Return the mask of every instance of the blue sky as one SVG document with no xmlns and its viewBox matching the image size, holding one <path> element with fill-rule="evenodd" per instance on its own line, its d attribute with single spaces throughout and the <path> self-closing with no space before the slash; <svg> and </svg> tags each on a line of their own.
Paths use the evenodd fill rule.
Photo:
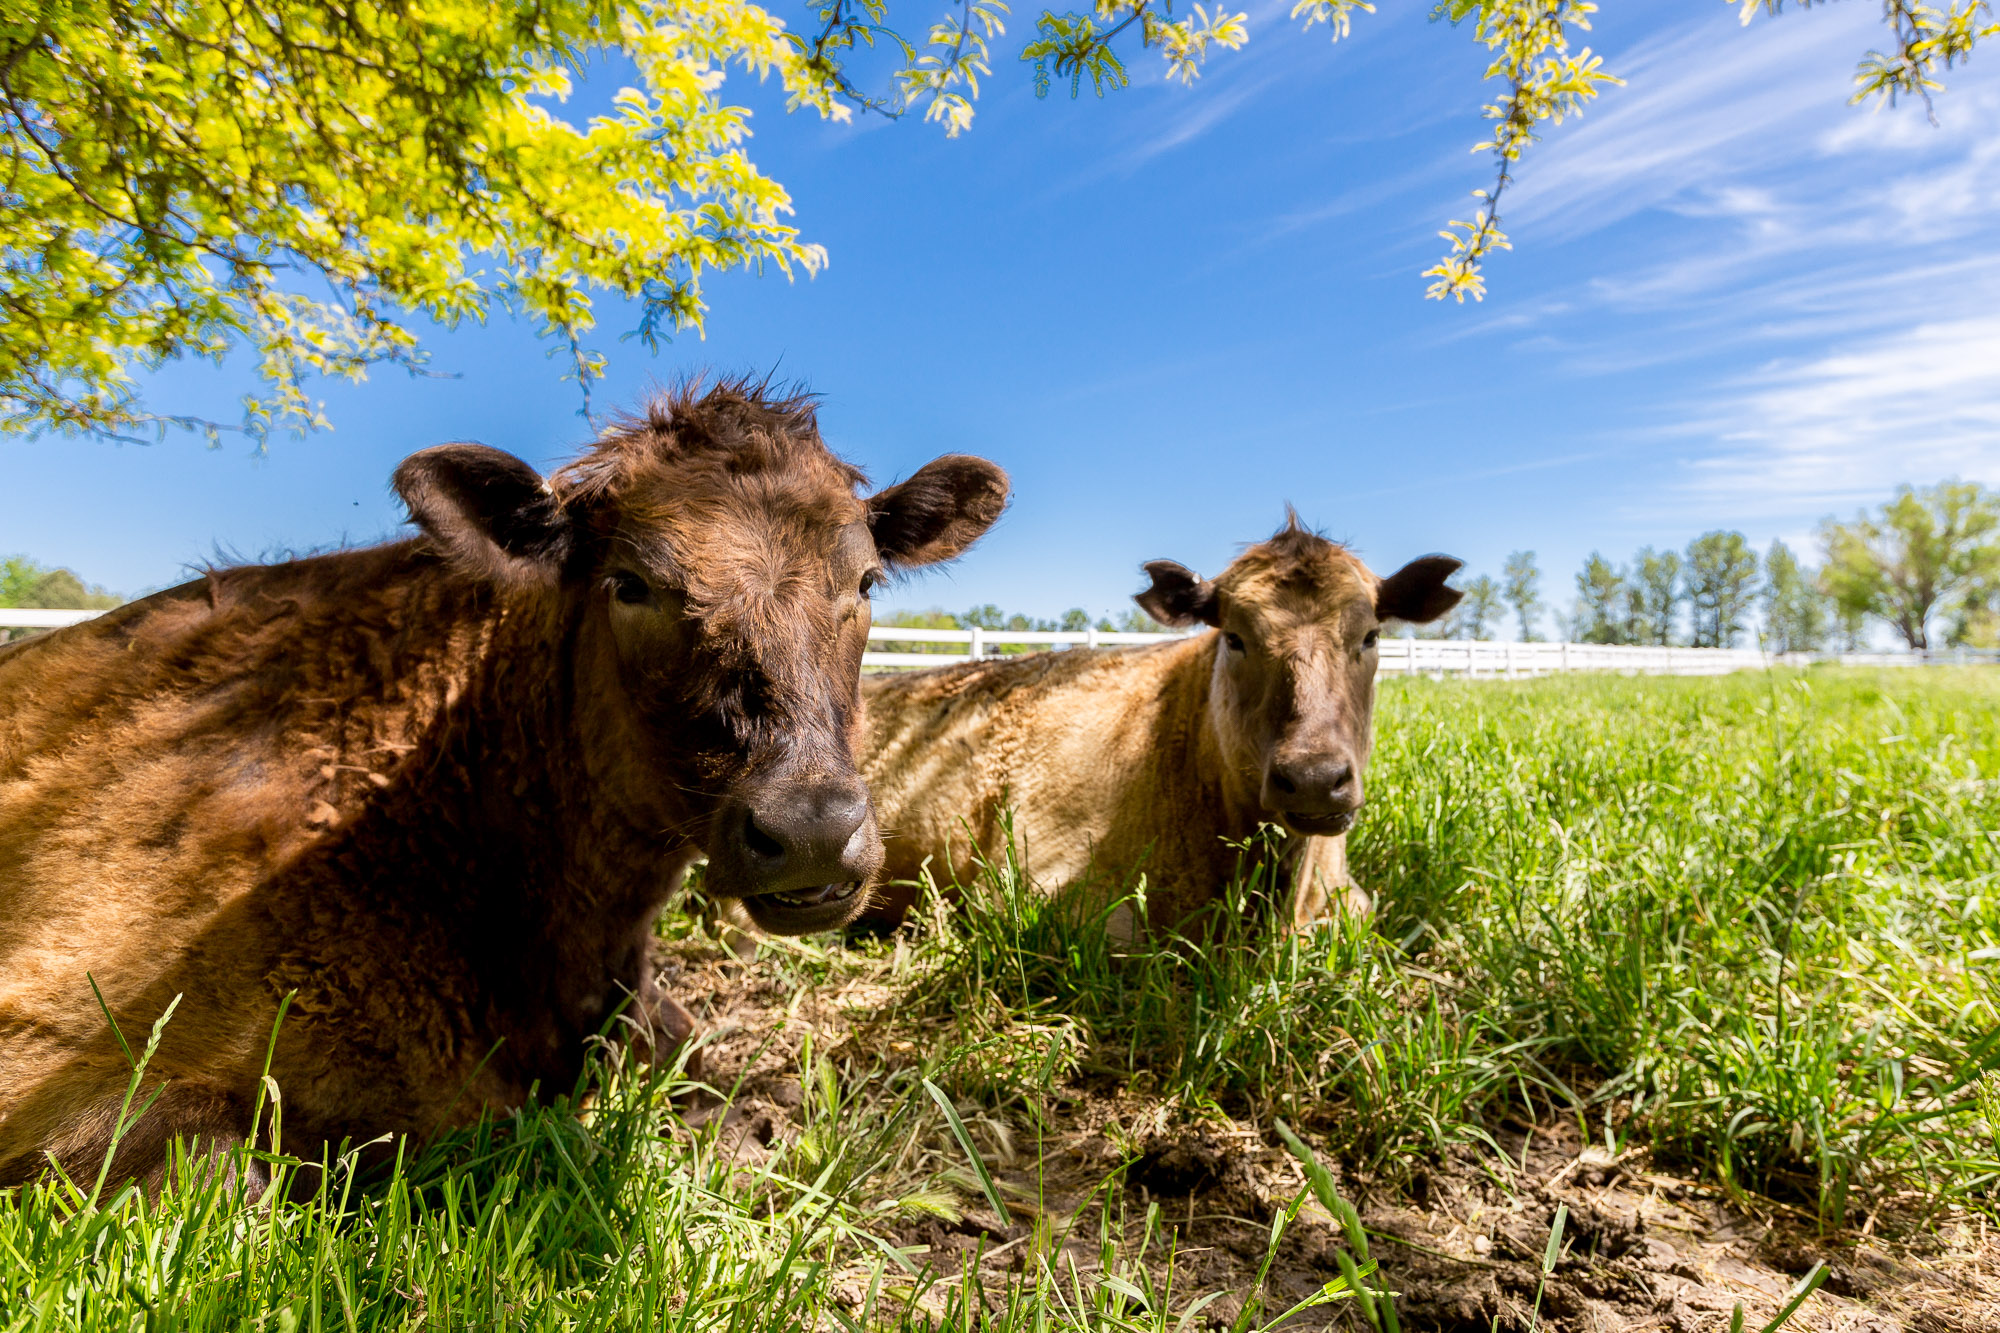
<svg viewBox="0 0 2000 1333">
<path fill-rule="evenodd" d="M 1628 82 L 1532 150 L 1504 219 L 1517 248 L 1493 262 L 1484 305 L 1425 302 L 1420 275 L 1489 169 L 1477 142 L 1485 52 L 1414 4 L 1385 4 L 1340 44 L 1296 31 L 1282 3 L 1252 7 L 1250 46 L 1217 56 L 1192 89 L 1163 83 L 1151 54 L 1135 57 L 1135 86 L 1107 98 L 1036 100 L 1017 52 L 1034 11 L 1017 12 L 972 132 L 954 142 L 913 119 L 837 126 L 783 113 L 772 89 L 733 79 L 728 95 L 757 108 L 752 156 L 792 191 L 802 232 L 830 251 L 830 267 L 811 281 L 735 274 L 711 284 L 707 339 L 685 336 L 656 357 L 616 338 L 630 314 L 602 303 L 603 405 L 626 403 L 690 369 L 775 369 L 824 393 L 823 429 L 835 447 L 887 483 L 941 451 L 981 452 L 1011 469 L 1016 501 L 1000 527 L 957 567 L 895 588 L 889 606 L 1121 610 L 1143 559 L 1173 557 L 1210 573 L 1278 522 L 1286 501 L 1383 571 L 1437 549 L 1493 574 L 1511 549 L 1539 551 L 1549 593 L 1568 600 L 1571 574 L 1593 548 L 1617 558 L 1723 526 L 1807 546 L 1820 517 L 1880 501 L 1900 482 L 2000 475 L 2000 50 L 1952 74 L 1933 129 L 1918 106 L 1880 112 L 1846 105 L 1855 60 L 1882 39 L 1876 6 L 1839 5 L 1738 26 L 1733 5 L 1613 0 L 1593 42 Z M 333 433 L 273 440 L 267 458 L 183 438 L 148 447 L 7 439 L 11 491 L 0 552 L 24 552 L 130 594 L 170 584 L 218 549 L 244 557 L 393 534 L 402 516 L 385 483 L 399 457 L 443 439 L 479 439 L 549 466 L 589 436 L 575 393 L 527 326 L 502 320 L 431 337 L 437 380 L 391 374 L 325 391 Z M 243 372 L 172 366 L 151 382 L 155 407 L 225 414 Z"/>
</svg>

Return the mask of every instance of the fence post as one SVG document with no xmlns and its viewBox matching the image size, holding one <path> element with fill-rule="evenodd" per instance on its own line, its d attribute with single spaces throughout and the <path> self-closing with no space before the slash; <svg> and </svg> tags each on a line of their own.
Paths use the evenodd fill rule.
<svg viewBox="0 0 2000 1333">
<path fill-rule="evenodd" d="M 1094 627 L 1088 627 L 1086 630 L 1085 641 L 1085 648 L 1093 649 L 1098 646 L 1098 635 L 1099 631 Z"/>
<path fill-rule="evenodd" d="M 982 656 L 984 644 L 982 628 L 976 626 L 971 628 L 970 632 L 969 655 L 972 660 L 977 660 Z"/>
<path fill-rule="evenodd" d="M 1569 670 L 1570 644 L 1565 640 L 1560 646 L 1559 669 L 1561 673 L 1567 674 Z"/>
<path fill-rule="evenodd" d="M 1513 641 L 1509 640 L 1505 646 L 1505 669 L 1506 679 L 1515 679 L 1515 658 Z"/>
</svg>

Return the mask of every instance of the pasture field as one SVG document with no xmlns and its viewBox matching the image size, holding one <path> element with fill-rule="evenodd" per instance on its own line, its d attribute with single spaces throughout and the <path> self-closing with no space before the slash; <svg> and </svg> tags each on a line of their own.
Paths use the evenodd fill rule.
<svg viewBox="0 0 2000 1333">
<path fill-rule="evenodd" d="M 707 1024 L 700 1079 L 612 1068 L 579 1117 L 561 1097 L 368 1175 L 276 1163 L 310 1198 L 256 1207 L 227 1179 L 189 1184 L 155 1204 L 81 1180 L 0 1194 L 0 1329 L 687 1329 L 1191 1330 L 1213 1328 L 1694 1329 L 1762 1328 L 1786 1312 L 1797 1329 L 2000 1330 L 2000 670 L 1792 671 L 1708 679 L 1556 678 L 1522 683 L 1385 681 L 1367 811 L 1350 840 L 1356 876 L 1379 898 L 1375 919 L 1271 939 L 1258 847 L 1191 937 L 1120 945 L 1102 923 L 1028 893 L 1003 862 L 886 941 L 752 941 L 691 905 L 664 923 L 667 983 Z"/>
</svg>

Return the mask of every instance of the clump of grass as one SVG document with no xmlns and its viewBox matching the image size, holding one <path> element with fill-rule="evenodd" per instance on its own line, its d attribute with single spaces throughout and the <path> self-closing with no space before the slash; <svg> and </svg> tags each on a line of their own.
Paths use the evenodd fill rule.
<svg viewBox="0 0 2000 1333">
<path fill-rule="evenodd" d="M 0 1326 L 13 1330 L 154 1327 L 198 1329 L 447 1328 L 780 1327 L 825 1284 L 825 1255 L 856 1219 L 836 1206 L 767 1213 L 753 1206 L 770 1182 L 734 1179 L 715 1159 L 712 1140 L 674 1129 L 664 1111 L 664 1076 L 613 1069 L 602 1078 L 596 1105 L 579 1116 L 568 1099 L 485 1123 L 410 1160 L 399 1153 L 384 1175 L 371 1179 L 353 1152 L 314 1166 L 274 1153 L 255 1154 L 275 1179 L 270 1194 L 252 1190 L 248 1171 L 183 1171 L 154 1198 L 129 1188 L 101 1200 L 58 1178 L 0 1195 Z"/>
<path fill-rule="evenodd" d="M 1975 1082 L 2000 1061 L 1994 965 L 2000 954 L 2000 680 L 1980 671 L 1811 672 L 1701 680 L 1585 678 L 1504 686 L 1390 682 L 1370 784 L 1387 793 L 1352 846 L 1357 873 L 1383 894 L 1383 929 L 1412 941 L 1418 964 L 1457 977 L 1502 1040 L 1532 1044 L 1543 1064 L 1576 1070 L 1667 1153 L 1731 1185 L 1809 1202 L 1829 1225 L 1844 1225 L 1856 1200 L 1917 1206 L 1990 1199 L 2000 1162 L 1980 1129 Z"/>
<path fill-rule="evenodd" d="M 946 1332 L 1032 1328 L 1044 1333 L 1179 1329 L 1186 1302 L 1152 1276 L 1149 1248 L 1172 1246 L 1153 1215 L 1134 1249 L 1105 1201 L 1095 1262 L 1079 1266 L 1066 1244 L 1082 1216 L 1041 1227 L 1026 1262 L 999 1276 L 1002 1317 L 995 1318 L 993 1273 L 945 1274 L 895 1241 L 892 1224 L 920 1213 L 956 1218 L 957 1195 L 938 1183 L 897 1193 L 913 1176 L 894 1160 L 910 1138 L 943 1140 L 938 1108 L 904 1090 L 848 1086 L 827 1060 L 810 1057 L 803 1132 L 753 1166 L 731 1153 L 721 1117 L 694 1131 L 675 1118 L 671 1094 L 687 1090 L 672 1070 L 627 1070 L 614 1056 L 587 1075 L 591 1090 L 486 1121 L 412 1156 L 398 1146 L 384 1165 L 366 1169 L 355 1151 L 308 1164 L 276 1150 L 225 1149 L 216 1169 L 181 1170 L 153 1196 L 131 1186 L 109 1190 L 54 1178 L 0 1193 L 0 1327 L 9 1333 L 114 1328 L 345 1330 L 502 1327 L 535 1330 L 659 1329 L 711 1333 L 835 1327 Z M 944 1114 L 973 1151 L 954 1108 Z"/>
<path fill-rule="evenodd" d="M 916 1021 L 975 1054 L 958 1067 L 961 1091 L 1004 1099 L 1011 1084 L 1047 1060 L 1062 1074 L 1146 1080 L 1157 1093 L 1191 1107 L 1243 1112 L 1259 1122 L 1278 1114 L 1314 1125 L 1342 1155 L 1368 1168 L 1392 1166 L 1480 1134 L 1480 1109 L 1501 1089 L 1510 1071 L 1485 1052 L 1501 1044 L 1480 1015 L 1459 1004 L 1442 978 L 1405 973 L 1403 951 L 1358 920 L 1343 918 L 1310 935 L 1283 936 L 1272 930 L 1277 833 L 1270 829 L 1239 847 L 1238 872 L 1209 909 L 1172 929 L 1154 929 L 1147 919 L 1144 877 L 1114 892 L 1051 896 L 1028 883 L 1012 850 L 981 865 L 977 880 L 927 897 L 907 995 L 893 1022 Z"/>
</svg>

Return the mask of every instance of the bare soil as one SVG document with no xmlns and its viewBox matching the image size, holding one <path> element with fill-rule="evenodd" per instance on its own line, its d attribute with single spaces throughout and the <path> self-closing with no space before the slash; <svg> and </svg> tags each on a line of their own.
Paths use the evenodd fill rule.
<svg viewBox="0 0 2000 1333">
<path fill-rule="evenodd" d="M 1749 1330 L 1762 1328 L 1816 1261 L 1831 1274 L 1786 1328 L 1854 1333 L 2000 1333 L 2000 1238 L 1981 1215 L 1946 1215 L 1891 1239 L 1879 1214 L 1844 1233 L 1824 1234 L 1812 1217 L 1777 1201 L 1738 1196 L 1654 1166 L 1643 1147 L 1613 1155 L 1582 1142 L 1574 1120 L 1499 1125 L 1493 1136 L 1511 1162 L 1470 1146 L 1423 1165 L 1393 1187 L 1325 1162 L 1369 1229 L 1372 1251 L 1407 1330 L 1546 1329 L 1592 1333 L 1614 1330 L 1726 1331 L 1739 1302 Z M 973 1122 L 1015 1215 L 1001 1220 L 985 1204 L 966 1204 L 961 1222 L 928 1219 L 902 1225 L 900 1238 L 920 1261 L 949 1276 L 976 1262 L 996 1289 L 1021 1261 L 1038 1215 L 1052 1223 L 1082 1269 L 1098 1264 L 1101 1192 L 1121 1203 L 1125 1244 L 1136 1249 L 1143 1218 L 1155 1203 L 1172 1244 L 1154 1243 L 1146 1262 L 1164 1284 L 1171 1252 L 1174 1308 L 1212 1291 L 1228 1292 L 1201 1310 L 1200 1326 L 1227 1329 L 1254 1287 L 1275 1216 L 1301 1193 L 1304 1172 L 1267 1125 L 1176 1106 L 1141 1088 L 1097 1079 L 1057 1087 L 1038 1149 L 1019 1119 Z M 749 963 L 704 942 L 675 945 L 663 979 L 707 1031 L 702 1077 L 733 1099 L 698 1098 L 685 1114 L 692 1123 L 723 1115 L 725 1140 L 746 1164 L 757 1163 L 798 1132 L 801 1115 L 800 1056 L 806 1042 L 828 1055 L 913 1060 L 922 1031 L 887 1037 L 879 1014 L 894 994 L 865 980 L 832 988 L 793 988 L 770 963 Z M 1284 1310 L 1338 1276 L 1339 1227 L 1315 1202 L 1288 1228 L 1267 1280 L 1267 1309 Z M 1302 1330 L 1366 1326 L 1346 1302 L 1308 1309 L 1288 1325 Z M 1569 1209 L 1562 1256 L 1545 1283 L 1540 1266 L 1558 1205 Z M 942 1138 L 930 1155 L 931 1170 L 958 1157 Z"/>
</svg>

